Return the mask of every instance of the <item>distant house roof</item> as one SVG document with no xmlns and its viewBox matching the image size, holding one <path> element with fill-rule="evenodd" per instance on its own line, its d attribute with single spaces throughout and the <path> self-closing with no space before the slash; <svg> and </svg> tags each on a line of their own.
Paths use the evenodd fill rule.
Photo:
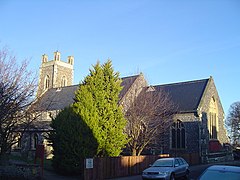
<svg viewBox="0 0 240 180">
<path fill-rule="evenodd" d="M 197 110 L 199 104 L 202 97 L 207 84 L 209 79 L 201 79 L 203 80 L 199 80 L 184 82 L 169 84 L 153 86 L 157 91 L 163 90 L 164 92 L 168 93 L 168 94 L 173 102 L 177 107 L 179 112 L 191 112 Z"/>
<path fill-rule="evenodd" d="M 54 88 L 50 89 L 41 96 L 39 100 L 35 104 L 38 110 L 42 111 L 46 111 L 59 110 L 63 109 L 66 107 L 67 107 L 74 102 L 75 92 L 79 87 L 79 85 L 72 85 L 74 86 L 69 86 L 58 88 Z M 123 86 L 123 88 L 120 93 L 119 98 L 120 100 L 124 96 L 131 86 L 134 81 L 136 80 L 139 75 L 135 75 L 137 76 L 131 76 L 122 78 L 122 81 L 121 86 Z"/>
</svg>

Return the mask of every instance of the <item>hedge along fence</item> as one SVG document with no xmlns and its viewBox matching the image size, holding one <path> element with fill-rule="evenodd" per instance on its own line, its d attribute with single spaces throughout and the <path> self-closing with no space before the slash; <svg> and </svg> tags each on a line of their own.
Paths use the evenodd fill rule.
<svg viewBox="0 0 240 180">
<path fill-rule="evenodd" d="M 84 180 L 97 180 L 114 178 L 128 176 L 137 175 L 141 174 L 144 169 L 145 169 L 156 160 L 160 158 L 167 157 L 169 157 L 169 154 L 163 154 L 162 155 L 158 155 L 136 156 L 130 156 L 112 157 L 98 158 L 90 159 L 86 159 L 85 161 L 84 176 Z M 182 157 L 190 164 L 199 164 L 199 157 L 198 153 L 193 153 L 195 154 L 184 154 L 180 157 Z M 86 168 L 86 166 L 92 167 L 93 168 Z"/>
</svg>

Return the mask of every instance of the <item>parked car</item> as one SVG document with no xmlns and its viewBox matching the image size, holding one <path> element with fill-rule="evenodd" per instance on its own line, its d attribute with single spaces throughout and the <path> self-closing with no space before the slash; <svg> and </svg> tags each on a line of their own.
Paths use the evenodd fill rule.
<svg viewBox="0 0 240 180">
<path fill-rule="evenodd" d="M 155 161 L 149 168 L 145 169 L 142 173 L 142 179 L 154 179 L 171 180 L 175 180 L 173 179 L 183 176 L 189 177 L 189 165 L 184 159 L 180 157 L 175 157 L 177 158 L 162 158 Z"/>
<path fill-rule="evenodd" d="M 209 180 L 213 179 L 222 180 L 240 180 L 240 167 L 236 166 L 217 165 L 216 165 L 215 165 L 208 167 L 202 174 L 199 178 L 199 180 Z"/>
</svg>

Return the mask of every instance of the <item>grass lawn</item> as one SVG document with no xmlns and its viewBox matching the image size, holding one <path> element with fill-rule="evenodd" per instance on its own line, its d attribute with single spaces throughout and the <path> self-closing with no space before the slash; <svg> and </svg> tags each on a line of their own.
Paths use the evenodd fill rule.
<svg viewBox="0 0 240 180">
<path fill-rule="evenodd" d="M 10 155 L 9 159 L 14 162 L 22 163 L 31 164 L 35 164 L 34 161 L 35 160 L 31 160 L 25 157 L 17 155 Z M 44 169 L 51 171 L 55 171 L 54 170 L 51 164 L 51 159 L 44 159 L 43 163 Z M 40 164 L 39 165 L 41 164 L 41 160 L 39 159 L 37 159 L 36 164 Z"/>
</svg>

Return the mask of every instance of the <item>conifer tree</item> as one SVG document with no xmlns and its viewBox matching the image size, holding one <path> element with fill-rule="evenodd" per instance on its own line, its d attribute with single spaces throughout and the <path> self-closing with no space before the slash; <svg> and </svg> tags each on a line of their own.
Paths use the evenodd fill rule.
<svg viewBox="0 0 240 180">
<path fill-rule="evenodd" d="M 119 73 L 114 72 L 112 65 L 112 63 L 109 59 L 105 64 L 102 65 L 98 62 L 90 71 L 90 75 L 88 75 L 80 86 L 78 91 L 76 92 L 75 101 L 73 104 L 73 108 L 76 114 L 78 114 L 81 118 L 91 130 L 95 139 L 97 140 L 98 146 L 96 156 L 118 156 L 121 152 L 127 142 L 126 137 L 123 131 L 126 125 L 126 121 L 121 108 L 118 104 L 119 96 L 121 89 L 121 81 L 119 77 Z"/>
</svg>

